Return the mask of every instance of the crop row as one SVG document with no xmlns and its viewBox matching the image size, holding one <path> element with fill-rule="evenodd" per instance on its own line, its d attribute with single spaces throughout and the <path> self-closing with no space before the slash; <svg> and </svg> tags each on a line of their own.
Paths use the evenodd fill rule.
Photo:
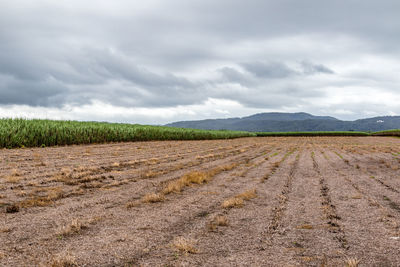
<svg viewBox="0 0 400 267">
<path fill-rule="evenodd" d="M 134 124 L 122 124 L 116 123 L 94 122 L 63 121 L 47 120 L 5 119 L 0 119 L 0 148 L 32 147 L 81 144 L 138 141 L 165 140 L 192 140 L 223 139 L 256 136 L 254 133 L 235 131 L 226 131 L 186 129 L 157 126 L 149 126 Z"/>
<path fill-rule="evenodd" d="M 47 146 L 58 146 L 78 144 L 106 143 L 113 142 L 147 141 L 158 140 L 197 140 L 226 139 L 244 137 L 250 137 L 305 136 L 389 136 L 400 136 L 400 130 L 392 130 L 373 133 L 366 132 L 344 131 L 321 131 L 299 132 L 251 132 L 239 131 L 187 129 L 170 127 L 115 123 L 44 120 L 10 119 L 0 119 L 0 148 L 34 147 Z"/>
</svg>

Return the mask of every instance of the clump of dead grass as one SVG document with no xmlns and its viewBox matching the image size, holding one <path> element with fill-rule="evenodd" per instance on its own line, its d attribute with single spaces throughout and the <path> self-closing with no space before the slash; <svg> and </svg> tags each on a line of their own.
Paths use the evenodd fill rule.
<svg viewBox="0 0 400 267">
<path fill-rule="evenodd" d="M 226 200 L 222 203 L 222 207 L 225 208 L 238 208 L 243 207 L 245 199 L 247 201 L 249 200 L 257 197 L 256 189 L 251 189 L 237 195 Z"/>
<path fill-rule="evenodd" d="M 73 219 L 69 224 L 62 226 L 59 230 L 57 234 L 59 236 L 65 237 L 70 236 L 77 234 L 78 234 L 83 230 L 88 228 L 88 224 L 78 219 Z"/>
<path fill-rule="evenodd" d="M 214 222 L 215 222 L 217 226 L 226 226 L 228 225 L 228 221 L 226 217 L 222 215 L 218 215 L 214 218 Z"/>
<path fill-rule="evenodd" d="M 139 206 L 140 204 L 140 202 L 138 201 L 130 201 L 126 203 L 126 208 L 128 209 Z"/>
<path fill-rule="evenodd" d="M 345 267 L 357 267 L 359 264 L 360 262 L 361 261 L 356 258 L 347 258 L 345 263 Z"/>
<path fill-rule="evenodd" d="M 153 178 L 159 175 L 160 173 L 161 175 L 161 172 L 157 172 L 152 170 L 149 170 L 149 171 L 142 173 L 141 178 L 145 179 L 152 178 Z"/>
<path fill-rule="evenodd" d="M 163 194 L 159 193 L 148 193 L 142 198 L 142 202 L 145 203 L 152 203 L 161 202 L 165 200 L 165 198 Z"/>
<path fill-rule="evenodd" d="M 189 186 L 191 184 L 202 184 L 207 182 L 213 177 L 209 174 L 211 173 L 197 171 L 193 171 L 186 174 L 180 178 L 176 180 L 169 182 L 162 192 L 165 194 L 169 194 L 173 192 L 181 192 L 182 190 L 185 186 Z"/>
<path fill-rule="evenodd" d="M 243 199 L 235 197 L 233 197 L 226 200 L 222 203 L 222 207 L 225 208 L 238 208 L 242 207 L 244 203 Z"/>
<path fill-rule="evenodd" d="M 313 226 L 309 224 L 305 224 L 297 226 L 297 229 L 313 229 Z"/>
<path fill-rule="evenodd" d="M 58 200 L 64 197 L 64 192 L 61 187 L 53 187 L 45 189 L 47 195 L 45 196 L 36 196 L 32 198 L 26 199 L 20 202 L 19 205 L 24 208 L 33 207 L 37 206 L 42 207 L 50 205 L 54 203 L 54 201 Z"/>
<path fill-rule="evenodd" d="M 51 267 L 73 267 L 78 266 L 76 262 L 75 257 L 69 254 L 66 254 L 62 255 L 58 255 L 53 258 L 49 265 Z"/>
<path fill-rule="evenodd" d="M 218 226 L 228 226 L 229 223 L 227 218 L 223 215 L 218 215 L 214 217 L 212 221 L 210 221 L 208 225 L 208 229 L 211 231 L 215 231 Z"/>
<path fill-rule="evenodd" d="M 188 253 L 193 254 L 199 253 L 198 252 L 198 251 L 195 247 L 192 240 L 189 240 L 182 237 L 179 237 L 175 239 L 172 244 L 175 249 L 181 252 L 188 254 Z"/>
<path fill-rule="evenodd" d="M 0 228 L 0 233 L 8 233 L 12 231 L 12 228 L 8 227 L 3 227 L 5 228 Z"/>
<path fill-rule="evenodd" d="M 21 174 L 17 169 L 13 169 L 10 174 L 11 175 L 6 176 L 5 178 L 6 182 L 11 183 L 17 183 L 22 179 Z"/>
<path fill-rule="evenodd" d="M 237 195 L 237 196 L 235 197 L 240 198 L 244 200 L 249 200 L 257 197 L 256 190 L 257 189 L 251 189 L 253 190 L 248 190 L 242 193 Z"/>
</svg>

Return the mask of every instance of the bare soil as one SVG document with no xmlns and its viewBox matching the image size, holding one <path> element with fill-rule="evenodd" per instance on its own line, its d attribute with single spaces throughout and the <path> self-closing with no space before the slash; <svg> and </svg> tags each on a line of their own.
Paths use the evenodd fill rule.
<svg viewBox="0 0 400 267">
<path fill-rule="evenodd" d="M 400 266 L 400 139 L 388 137 L 269 137 L 208 141 L 143 142 L 28 149 L 0 150 L 0 266 Z"/>
</svg>

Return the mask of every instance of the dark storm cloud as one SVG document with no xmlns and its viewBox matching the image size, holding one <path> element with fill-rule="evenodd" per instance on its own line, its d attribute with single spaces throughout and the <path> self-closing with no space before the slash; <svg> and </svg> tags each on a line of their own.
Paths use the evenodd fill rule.
<svg viewBox="0 0 400 267">
<path fill-rule="evenodd" d="M 66 2 L 19 0 L 0 4 L 0 105 L 23 104 L 34 106 L 84 105 L 99 100 L 117 106 L 132 107 L 174 107 L 180 105 L 200 104 L 210 98 L 220 98 L 233 100 L 249 107 L 262 108 L 296 107 L 300 104 L 313 106 L 314 97 L 326 97 L 329 86 L 336 85 L 353 87 L 358 82 L 381 88 L 385 92 L 397 93 L 397 77 L 389 71 L 399 63 L 400 21 L 398 17 L 400 2 L 396 0 L 371 1 L 353 0 L 328 1 L 308 0 L 304 1 L 286 0 L 277 1 L 253 0 L 249 1 L 229 0 L 161 1 L 153 0 L 140 4 L 136 1 L 80 1 L 74 0 Z M 360 60 L 366 60 L 370 70 L 382 58 L 391 58 L 389 70 L 377 68 L 366 72 L 361 71 L 368 66 Z M 361 81 L 359 72 L 374 78 L 369 84 L 369 77 Z M 360 71 L 346 71 L 349 65 Z M 385 79 L 379 80 L 380 73 L 385 73 Z M 382 60 L 382 66 L 389 66 Z"/>
</svg>

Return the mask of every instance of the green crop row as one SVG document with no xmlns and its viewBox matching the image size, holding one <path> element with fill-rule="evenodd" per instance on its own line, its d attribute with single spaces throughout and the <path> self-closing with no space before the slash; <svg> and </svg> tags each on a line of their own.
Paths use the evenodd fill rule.
<svg viewBox="0 0 400 267">
<path fill-rule="evenodd" d="M 106 143 L 111 142 L 145 141 L 156 140 L 194 140 L 217 139 L 228 139 L 232 138 L 257 136 L 253 133 L 238 131 L 215 131 L 177 128 L 158 126 L 149 126 L 134 124 L 106 123 L 102 122 L 87 122 L 69 121 L 12 119 L 0 119 L 0 148 L 32 147 L 49 146 L 59 146 L 77 144 Z"/>
</svg>

